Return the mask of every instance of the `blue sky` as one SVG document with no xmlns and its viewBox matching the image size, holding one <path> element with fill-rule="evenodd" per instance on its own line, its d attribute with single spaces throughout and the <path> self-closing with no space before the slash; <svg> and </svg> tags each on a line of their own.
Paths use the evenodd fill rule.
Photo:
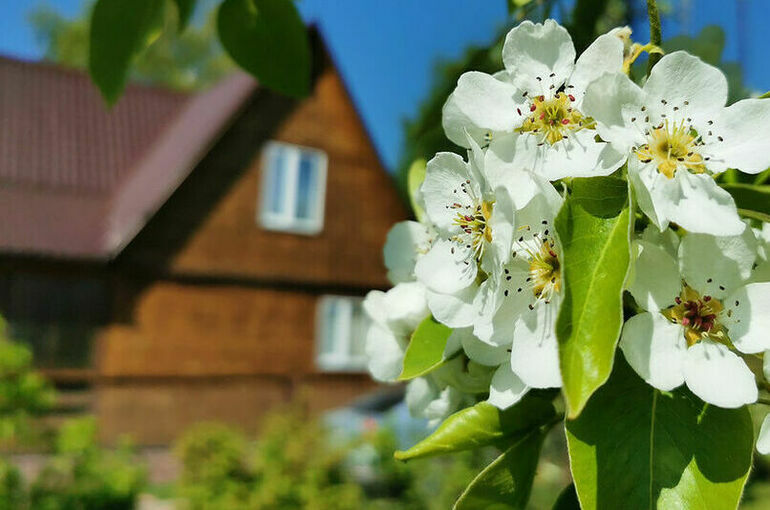
<svg viewBox="0 0 770 510">
<path fill-rule="evenodd" d="M 457 58 L 468 45 L 489 43 L 506 20 L 505 0 L 300 0 L 299 5 L 303 18 L 319 24 L 377 149 L 386 165 L 392 169 L 397 162 L 402 140 L 402 122 L 413 115 L 430 88 L 434 66 L 438 60 Z M 672 0 L 675 9 L 663 24 L 664 37 L 682 33 L 696 34 L 704 25 L 718 24 L 724 27 L 728 35 L 726 59 L 742 61 L 748 86 L 762 91 L 770 89 L 770 68 L 763 50 L 767 45 L 766 27 L 770 26 L 770 9 L 765 8 L 767 0 Z M 41 2 L 51 5 L 66 16 L 74 17 L 80 13 L 82 0 L 0 0 L 0 53 L 27 59 L 39 59 L 43 50 L 35 40 L 26 20 L 26 13 Z M 636 35 L 640 40 L 647 36 L 646 25 L 635 22 Z M 215 0 L 198 0 L 202 4 L 215 5 Z M 645 0 L 636 0 L 642 6 Z"/>
</svg>

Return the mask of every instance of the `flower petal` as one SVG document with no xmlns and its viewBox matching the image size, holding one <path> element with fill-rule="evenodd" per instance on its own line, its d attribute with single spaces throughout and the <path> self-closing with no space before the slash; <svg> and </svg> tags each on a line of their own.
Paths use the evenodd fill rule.
<svg viewBox="0 0 770 510">
<path fill-rule="evenodd" d="M 468 143 L 464 133 L 465 128 L 472 135 L 480 130 L 487 132 L 499 132 L 510 131 L 522 122 L 516 108 L 522 108 L 523 102 L 515 100 L 517 89 L 512 84 L 482 72 L 470 71 L 460 76 L 456 87 L 442 112 L 442 124 L 449 139 L 461 146 L 468 147 Z"/>
<path fill-rule="evenodd" d="M 694 394 L 706 402 L 725 408 L 736 408 L 756 401 L 758 394 L 754 376 L 745 363 L 725 346 L 708 340 L 703 340 L 688 349 L 684 365 L 684 372 L 686 385 Z"/>
<path fill-rule="evenodd" d="M 644 95 L 642 90 L 623 73 L 613 73 L 604 75 L 588 85 L 581 107 L 583 113 L 593 118 L 597 123 L 596 130 L 602 139 L 613 144 L 622 152 L 627 152 L 634 144 L 643 142 L 644 136 L 640 130 L 634 128 L 630 120 L 635 115 L 639 115 L 643 102 Z"/>
<path fill-rule="evenodd" d="M 487 366 L 499 366 L 503 364 L 507 364 L 510 360 L 510 355 L 506 346 L 493 345 L 479 339 L 471 333 L 461 336 L 463 349 L 468 357 L 475 362 Z"/>
<path fill-rule="evenodd" d="M 475 209 L 474 197 L 481 198 L 481 186 L 473 177 L 468 164 L 457 154 L 446 152 L 439 153 L 427 163 L 425 180 L 420 188 L 424 198 L 426 213 L 431 222 L 435 224 L 437 228 L 445 232 L 453 232 L 457 230 L 453 223 L 459 211 Z"/>
<path fill-rule="evenodd" d="M 567 83 L 573 87 L 572 92 L 576 97 L 575 107 L 580 109 L 586 89 L 591 82 L 606 73 L 618 73 L 622 71 L 623 61 L 623 42 L 616 35 L 608 33 L 600 36 L 582 53 L 575 64 L 574 70 Z"/>
<path fill-rule="evenodd" d="M 704 174 L 693 174 L 683 171 L 677 171 L 673 179 L 665 179 L 669 182 L 652 190 L 652 199 L 656 207 L 661 209 L 665 218 L 678 224 L 686 230 L 696 233 L 705 233 L 718 236 L 727 236 L 741 234 L 746 226 L 739 218 L 734 200 L 728 192 L 718 186 L 711 176 Z"/>
<path fill-rule="evenodd" d="M 438 238 L 434 243 L 429 252 L 419 259 L 415 267 L 415 274 L 418 280 L 431 290 L 439 293 L 450 294 L 458 292 L 466 288 L 474 282 L 477 274 L 477 265 L 474 260 L 472 250 L 453 242 Z"/>
<path fill-rule="evenodd" d="M 488 400 L 494 406 L 502 410 L 506 409 L 519 401 L 528 392 L 530 388 L 512 371 L 509 363 L 505 363 L 496 370 L 491 382 Z"/>
<path fill-rule="evenodd" d="M 747 173 L 756 174 L 770 167 L 770 100 L 753 98 L 740 101 L 722 110 L 714 121 L 714 125 L 709 128 L 713 133 L 707 150 L 713 162 L 720 161 L 724 168 L 736 168 Z"/>
<path fill-rule="evenodd" d="M 405 339 L 399 339 L 392 332 L 377 324 L 372 324 L 368 329 L 366 337 L 365 350 L 368 362 L 368 370 L 376 380 L 387 382 L 395 381 L 401 373 L 406 345 Z"/>
<path fill-rule="evenodd" d="M 428 291 L 427 296 L 428 306 L 435 319 L 440 322 L 451 328 L 467 327 L 472 326 L 478 315 L 478 311 L 474 303 L 474 299 L 479 289 L 475 284 L 453 294 L 445 294 Z"/>
<path fill-rule="evenodd" d="M 569 134 L 568 137 L 553 144 L 541 143 L 539 135 L 535 134 L 524 134 L 517 139 L 517 151 L 530 151 L 537 155 L 533 170 L 535 174 L 552 181 L 567 177 L 589 177 L 610 175 L 626 161 L 626 154 L 615 149 L 613 145 L 595 140 L 596 131 L 589 129 L 582 129 Z"/>
<path fill-rule="evenodd" d="M 502 52 L 504 65 L 511 75 L 516 86 L 531 93 L 549 94 L 561 86 L 571 74 L 574 67 L 576 53 L 570 36 L 566 29 L 553 20 L 549 19 L 542 24 L 534 24 L 528 20 L 521 23 L 507 34 Z"/>
<path fill-rule="evenodd" d="M 633 272 L 630 278 L 631 283 L 628 289 L 639 306 L 649 311 L 656 312 L 674 304 L 675 299 L 680 293 L 681 289 L 680 272 L 676 261 L 663 247 L 644 241 L 636 241 L 634 248 L 638 254 L 633 266 Z"/>
<path fill-rule="evenodd" d="M 756 448 L 759 453 L 765 455 L 770 454 L 770 414 L 765 416 L 765 417 L 761 425 L 758 437 L 757 439 Z"/>
<path fill-rule="evenodd" d="M 752 283 L 739 288 L 724 301 L 725 309 L 722 313 L 720 319 L 728 328 L 730 339 L 736 348 L 742 352 L 750 354 L 770 350 L 770 290 L 770 282 Z"/>
<path fill-rule="evenodd" d="M 657 228 L 661 231 L 665 230 L 668 226 L 669 222 L 665 214 L 664 208 L 665 200 L 657 199 L 653 198 L 663 195 L 661 188 L 671 185 L 671 181 L 661 174 L 660 174 L 652 163 L 642 163 L 635 157 L 630 159 L 628 165 L 629 171 L 628 173 L 631 184 L 635 192 L 638 206 Z"/>
<path fill-rule="evenodd" d="M 684 364 L 686 356 L 687 347 L 682 327 L 669 321 L 658 312 L 647 312 L 631 317 L 624 325 L 620 342 L 620 347 L 626 359 L 639 376 L 643 378 L 647 383 L 660 390 L 669 391 L 681 385 L 684 381 Z"/>
<path fill-rule="evenodd" d="M 432 237 L 428 228 L 423 224 L 413 221 L 402 221 L 394 225 L 388 233 L 384 249 L 384 259 L 385 265 L 388 270 L 388 277 L 392 284 L 414 280 L 414 268 L 417 258 L 429 248 Z"/>
<path fill-rule="evenodd" d="M 512 369 L 521 379 L 527 385 L 534 388 L 542 388 L 561 387 L 562 383 L 559 364 L 558 343 L 556 336 L 555 326 L 560 300 L 552 300 L 549 305 L 544 302 L 539 302 L 532 311 L 528 310 L 516 320 L 511 355 L 511 363 Z"/>
<path fill-rule="evenodd" d="M 674 120 L 689 117 L 694 119 L 693 124 L 699 125 L 719 111 L 726 104 L 728 88 L 727 81 L 723 73 L 715 67 L 705 63 L 698 58 L 683 51 L 676 51 L 665 56 L 656 64 L 643 88 L 652 124 L 659 122 L 664 114 L 670 119 Z"/>
<path fill-rule="evenodd" d="M 688 285 L 702 293 L 721 299 L 729 292 L 738 287 L 750 277 L 756 256 L 756 241 L 751 229 L 746 229 L 742 235 L 717 237 L 711 235 L 690 233 L 684 236 L 679 246 L 679 260 L 681 273 Z"/>
<path fill-rule="evenodd" d="M 383 297 L 382 304 L 385 309 L 387 326 L 397 334 L 410 335 L 429 314 L 426 299 L 426 289 L 420 282 L 408 282 L 399 284 L 387 291 Z"/>
</svg>

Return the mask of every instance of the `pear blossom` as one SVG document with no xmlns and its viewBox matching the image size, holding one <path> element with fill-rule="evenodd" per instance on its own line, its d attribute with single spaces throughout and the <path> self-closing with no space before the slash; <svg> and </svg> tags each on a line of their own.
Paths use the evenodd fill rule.
<svg viewBox="0 0 770 510">
<path fill-rule="evenodd" d="M 724 236 L 741 234 L 745 226 L 738 216 L 735 204 L 729 193 L 718 186 L 712 177 L 732 167 L 753 175 L 770 167 L 770 102 L 757 99 L 745 99 L 725 108 L 728 81 L 720 70 L 681 50 L 663 57 L 653 69 L 647 82 L 640 88 L 623 73 L 609 73 L 589 84 L 582 106 L 584 113 L 596 120 L 596 130 L 602 139 L 611 143 L 628 157 L 629 178 L 636 191 L 639 207 L 662 231 L 671 221 L 692 232 Z"/>
<path fill-rule="evenodd" d="M 624 325 L 620 346 L 628 362 L 645 381 L 658 389 L 668 391 L 684 384 L 696 395 L 707 402 L 722 407 L 733 408 L 757 401 L 758 394 L 755 378 L 740 354 L 754 354 L 770 349 L 770 318 L 764 311 L 770 308 L 770 282 L 751 282 L 756 255 L 756 241 L 750 228 L 741 235 L 718 237 L 702 234 L 687 234 L 680 242 L 675 259 L 664 247 L 641 240 L 634 242 L 636 255 L 634 274 L 629 290 L 638 305 L 646 311 L 630 318 Z"/>
<path fill-rule="evenodd" d="M 770 414 L 766 415 L 761 425 L 759 433 L 756 444 L 756 448 L 759 453 L 765 455 L 770 454 Z"/>
<path fill-rule="evenodd" d="M 413 281 L 415 280 L 414 270 L 417 260 L 428 251 L 435 237 L 435 232 L 430 225 L 408 220 L 397 223 L 392 227 L 387 236 L 384 248 L 384 262 L 388 272 L 388 279 L 394 284 Z"/>
<path fill-rule="evenodd" d="M 530 169 L 549 180 L 570 177 L 608 175 L 622 165 L 624 157 L 609 144 L 596 140 L 593 122 L 582 110 L 583 97 L 589 84 L 604 73 L 620 72 L 623 68 L 624 42 L 614 33 L 601 35 L 575 62 L 576 53 L 570 36 L 566 29 L 552 20 L 546 20 L 543 24 L 524 21 L 507 34 L 502 52 L 505 69 L 493 75 L 473 71 L 463 74 L 443 109 L 443 127 L 448 138 L 459 145 L 467 147 L 466 131 L 479 145 L 486 146 L 502 160 L 509 161 L 517 154 L 531 158 Z"/>
<path fill-rule="evenodd" d="M 561 197 L 554 191 L 553 196 L 539 195 L 517 213 L 517 231 L 512 246 L 511 258 L 503 267 L 502 276 L 495 290 L 501 297 L 499 307 L 487 322 L 478 322 L 473 330 L 480 341 L 488 345 L 487 349 L 504 349 L 504 358 L 495 376 L 490 394 L 490 402 L 503 409 L 515 403 L 531 388 L 543 388 L 560 387 L 562 383 L 560 371 L 555 324 L 562 298 L 561 264 L 562 256 L 561 247 L 555 232 L 553 222 L 561 204 Z M 473 353 L 465 351 L 474 360 Z"/>
</svg>

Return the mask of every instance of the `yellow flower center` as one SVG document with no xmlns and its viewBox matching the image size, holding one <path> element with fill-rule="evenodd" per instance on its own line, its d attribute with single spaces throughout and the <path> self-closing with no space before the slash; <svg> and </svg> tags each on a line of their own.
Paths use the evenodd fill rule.
<svg viewBox="0 0 770 510">
<path fill-rule="evenodd" d="M 683 283 L 683 288 L 680 295 L 675 300 L 675 304 L 662 312 L 670 321 L 682 325 L 685 330 L 685 337 L 688 346 L 693 346 L 705 337 L 724 343 L 728 343 L 723 326 L 717 321 L 717 317 L 724 307 L 720 301 L 708 295 L 702 296 L 695 290 Z"/>
<path fill-rule="evenodd" d="M 644 163 L 654 162 L 659 172 L 670 179 L 674 177 L 675 173 L 678 169 L 685 169 L 693 173 L 701 173 L 705 172 L 704 158 L 697 152 L 698 138 L 683 121 L 678 124 L 666 122 L 648 133 L 648 142 L 636 149 L 637 158 Z"/>
<path fill-rule="evenodd" d="M 580 112 L 572 107 L 574 96 L 560 92 L 551 99 L 546 100 L 543 96 L 535 97 L 530 107 L 531 114 L 517 131 L 521 133 L 530 133 L 542 135 L 544 141 L 552 145 L 561 140 L 568 137 L 568 133 L 590 126 L 590 119 L 586 119 Z"/>
<path fill-rule="evenodd" d="M 560 291 L 561 279 L 560 263 L 552 241 L 548 240 L 542 240 L 537 251 L 530 252 L 530 257 L 529 276 L 533 292 L 536 297 L 550 300 L 553 294 Z"/>
<path fill-rule="evenodd" d="M 454 240 L 473 250 L 478 259 L 482 256 L 485 243 L 492 242 L 492 230 L 489 224 L 493 206 L 493 202 L 484 202 L 475 207 L 474 211 L 458 211 L 454 220 L 454 224 L 460 227 L 461 233 L 453 237 Z"/>
</svg>

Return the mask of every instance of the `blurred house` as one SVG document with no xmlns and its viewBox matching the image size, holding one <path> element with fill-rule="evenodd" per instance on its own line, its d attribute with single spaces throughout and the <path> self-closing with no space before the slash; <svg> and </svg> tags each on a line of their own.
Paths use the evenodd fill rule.
<svg viewBox="0 0 770 510">
<path fill-rule="evenodd" d="M 14 336 L 33 345 L 38 363 L 66 391 L 64 399 L 72 408 L 96 413 L 107 442 L 126 432 L 141 444 L 166 444 L 184 427 L 199 420 L 222 420 L 253 428 L 265 411 L 301 395 L 314 412 L 343 404 L 374 387 L 364 370 L 361 298 L 369 289 L 387 287 L 381 251 L 389 226 L 408 215 L 378 157 L 340 77 L 322 43 L 316 38 L 316 81 L 313 96 L 298 102 L 261 89 L 248 75 L 236 74 L 205 93 L 191 96 L 141 85 L 130 85 L 121 101 L 109 113 L 85 74 L 47 64 L 0 59 L 0 311 Z"/>
</svg>

